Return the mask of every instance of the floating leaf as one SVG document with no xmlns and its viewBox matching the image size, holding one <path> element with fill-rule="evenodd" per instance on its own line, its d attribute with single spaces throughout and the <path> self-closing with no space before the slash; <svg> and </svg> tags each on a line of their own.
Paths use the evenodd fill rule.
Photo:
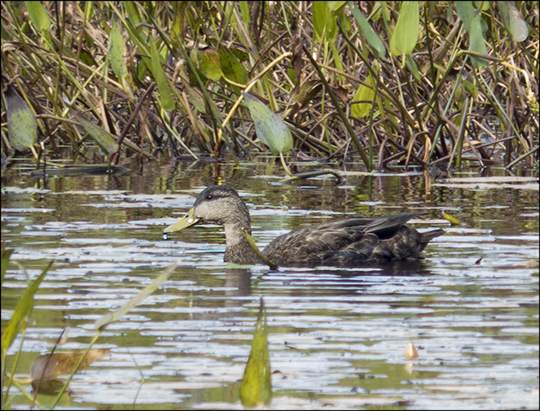
<svg viewBox="0 0 540 411">
<path fill-rule="evenodd" d="M 119 78 L 123 78 L 127 76 L 128 71 L 127 70 L 126 61 L 124 57 L 124 52 L 123 39 L 121 33 L 120 26 L 116 18 L 113 22 L 110 38 L 111 38 L 110 42 L 108 55 L 111 61 L 111 64 L 115 73 Z"/>
<path fill-rule="evenodd" d="M 7 105 L 7 113 L 9 137 L 12 147 L 16 150 L 22 151 L 31 147 L 37 141 L 38 133 L 38 124 L 32 111 L 24 99 L 20 97 L 15 88 L 10 83 L 5 94 Z"/>
<path fill-rule="evenodd" d="M 263 103 L 260 100 L 248 93 L 242 92 L 245 101 L 249 109 L 254 122 L 258 138 L 269 147 L 274 155 L 285 152 L 290 151 L 293 145 L 293 140 L 289 129 L 282 119 L 273 112 Z"/>
<path fill-rule="evenodd" d="M 260 299 L 260 306 L 251 349 L 242 380 L 240 390 L 240 399 L 245 408 L 263 407 L 270 404 L 272 396 L 271 372 L 268 343 L 268 332 L 265 307 L 262 296 Z"/>
<path fill-rule="evenodd" d="M 419 31 L 419 8 L 418 1 L 408 1 L 406 2 L 401 2 L 402 6 L 390 43 L 390 50 L 395 55 L 404 55 L 412 53 L 413 50 L 417 43 Z"/>
<path fill-rule="evenodd" d="M 470 33 L 471 29 L 471 24 L 474 17 L 475 11 L 471 1 L 457 1 L 456 4 L 456 11 L 458 15 L 463 22 L 466 31 Z"/>
<path fill-rule="evenodd" d="M 60 375 L 67 375 L 71 374 L 74 368 L 85 354 L 87 350 L 76 351 L 78 352 L 64 353 L 60 353 L 41 355 L 35 359 L 30 368 L 30 373 L 32 380 L 46 379 L 50 379 Z M 99 360 L 109 353 L 109 349 L 91 349 L 84 358 L 77 371 L 80 371 L 92 363 Z"/>
<path fill-rule="evenodd" d="M 110 351 L 107 349 L 92 349 L 87 352 L 83 351 L 68 353 L 49 354 L 40 356 L 33 362 L 30 368 L 30 372 L 32 380 L 32 387 L 35 392 L 47 395 L 56 395 L 64 388 L 64 382 L 54 378 L 59 375 L 69 375 L 73 373 L 75 368 L 84 355 L 84 358 L 76 371 L 80 371 L 92 363 L 104 357 Z"/>
</svg>

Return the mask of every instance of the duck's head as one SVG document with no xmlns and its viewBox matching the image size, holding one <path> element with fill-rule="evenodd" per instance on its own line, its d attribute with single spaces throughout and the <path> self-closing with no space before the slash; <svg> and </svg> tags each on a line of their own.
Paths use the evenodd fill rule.
<svg viewBox="0 0 540 411">
<path fill-rule="evenodd" d="M 237 225 L 250 231 L 250 220 L 248 208 L 235 189 L 229 186 L 222 185 L 220 186 L 211 186 L 202 191 L 198 196 L 193 206 L 183 218 L 163 231 L 164 234 L 182 230 L 198 223 L 209 222 L 214 222 L 223 225 Z"/>
</svg>

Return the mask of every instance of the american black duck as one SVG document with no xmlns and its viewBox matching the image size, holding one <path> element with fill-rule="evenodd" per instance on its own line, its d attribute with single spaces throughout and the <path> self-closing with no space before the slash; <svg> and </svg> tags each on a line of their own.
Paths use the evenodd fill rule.
<svg viewBox="0 0 540 411">
<path fill-rule="evenodd" d="M 353 217 L 343 218 L 320 224 L 297 229 L 275 239 L 261 252 L 278 266 L 358 266 L 389 261 L 421 258 L 422 252 L 432 238 L 445 234 L 441 229 L 420 233 L 415 229 L 404 225 L 407 221 L 424 213 L 404 213 L 379 217 Z M 260 259 L 247 242 L 243 230 L 246 229 L 251 236 L 251 226 L 248 208 L 235 189 L 225 185 L 208 187 L 198 195 L 193 207 L 183 219 L 165 229 L 163 233 L 171 233 L 202 222 L 214 222 L 224 226 L 226 241 L 224 261 L 242 264 L 262 263 Z"/>
</svg>

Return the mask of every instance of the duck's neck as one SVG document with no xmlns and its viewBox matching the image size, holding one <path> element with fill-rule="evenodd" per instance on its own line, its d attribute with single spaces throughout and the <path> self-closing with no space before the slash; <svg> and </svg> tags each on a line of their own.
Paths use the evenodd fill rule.
<svg viewBox="0 0 540 411">
<path fill-rule="evenodd" d="M 253 264 L 261 262 L 259 257 L 249 244 L 245 236 L 244 229 L 251 235 L 251 230 L 248 219 L 248 222 L 231 224 L 224 224 L 224 227 L 226 239 L 226 250 L 224 258 L 224 262 L 230 262 L 240 264 Z"/>
</svg>

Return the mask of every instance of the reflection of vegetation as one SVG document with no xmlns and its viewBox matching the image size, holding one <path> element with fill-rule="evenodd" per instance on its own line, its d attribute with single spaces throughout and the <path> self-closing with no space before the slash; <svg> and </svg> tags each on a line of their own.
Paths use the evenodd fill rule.
<svg viewBox="0 0 540 411">
<path fill-rule="evenodd" d="M 266 149 L 253 139 L 252 120 L 245 106 L 238 106 L 242 89 L 246 89 L 287 122 L 294 149 L 308 152 L 313 157 L 344 158 L 356 153 L 367 169 L 384 168 L 393 163 L 424 165 L 439 162 L 460 166 L 465 159 L 485 164 L 503 159 L 508 168 L 523 161 L 530 167 L 538 158 L 538 86 L 537 81 L 538 31 L 530 31 L 538 11 L 538 2 L 495 2 L 483 2 L 479 11 L 472 2 L 354 2 L 161 2 L 126 2 L 70 3 L 5 2 L 2 11 L 3 66 L 5 80 L 18 92 L 19 116 L 34 111 L 39 120 L 21 125 L 32 132 L 20 133 L 8 100 L 11 93 L 2 100 L 3 124 L 8 120 L 9 141 L 2 130 L 3 153 L 31 148 L 37 157 L 62 154 L 60 147 L 68 143 L 74 160 L 81 155 L 89 163 L 92 153 L 89 137 L 97 143 L 109 161 L 120 161 L 120 149 L 150 158 L 163 146 L 198 159 L 198 152 L 221 156 L 227 149 L 237 163 L 250 149 Z M 259 139 L 276 151 L 273 141 L 258 134 Z M 282 157 L 290 147 L 288 139 L 279 152 Z M 35 145 L 36 126 L 40 135 Z"/>
</svg>

